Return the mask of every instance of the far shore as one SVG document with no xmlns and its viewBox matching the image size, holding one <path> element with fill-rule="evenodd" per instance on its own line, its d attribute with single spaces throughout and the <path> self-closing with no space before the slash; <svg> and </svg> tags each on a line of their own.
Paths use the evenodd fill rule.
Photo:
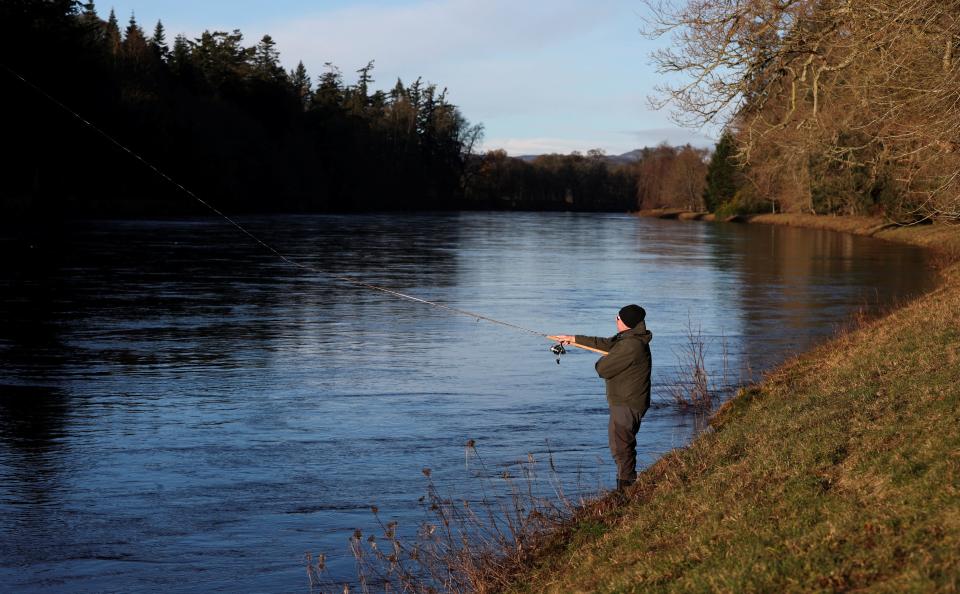
<svg viewBox="0 0 960 594">
<path fill-rule="evenodd" d="M 713 213 L 665 208 L 636 211 L 636 215 L 644 217 L 688 221 L 697 221 L 762 224 L 829 230 L 863 236 L 875 237 L 881 239 L 926 247 L 947 255 L 951 260 L 960 258 L 960 242 L 957 241 L 960 225 L 929 223 L 925 224 L 905 225 L 892 222 L 882 217 L 817 215 L 802 213 L 768 213 L 731 216 L 720 220 Z"/>
</svg>

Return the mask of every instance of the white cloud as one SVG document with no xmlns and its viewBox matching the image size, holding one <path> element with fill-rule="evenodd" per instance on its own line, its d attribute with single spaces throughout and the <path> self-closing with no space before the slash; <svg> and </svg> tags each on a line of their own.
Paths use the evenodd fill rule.
<svg viewBox="0 0 960 594">
<path fill-rule="evenodd" d="M 662 128 L 651 128 L 627 132 L 626 135 L 634 139 L 641 146 L 654 146 L 662 142 L 674 145 L 690 144 L 699 147 L 711 147 L 716 143 L 716 139 L 706 133 L 700 131 L 675 127 L 664 127 Z"/>
<path fill-rule="evenodd" d="M 355 5 L 321 14 L 268 24 L 266 28 L 276 40 L 289 61 L 303 59 L 311 69 L 318 70 L 325 61 L 333 61 L 345 70 L 358 68 L 373 58 L 388 72 L 413 76 L 417 74 L 432 75 L 421 70 L 439 63 L 457 63 L 470 58 L 535 51 L 562 42 L 589 29 L 609 16 L 613 3 L 609 0 L 598 0 L 588 3 L 571 0 L 529 0 L 521 2 L 506 0 L 425 0 L 413 4 L 391 5 Z"/>
<path fill-rule="evenodd" d="M 644 98 L 660 78 L 646 62 L 653 44 L 640 38 L 637 6 L 633 0 L 420 0 L 407 1 L 377 0 L 354 3 L 293 18 L 278 14 L 275 19 L 235 24 L 245 32 L 248 44 L 269 32 L 275 39 L 288 69 L 301 59 L 315 77 L 329 61 L 342 68 L 347 85 L 356 82 L 355 70 L 374 59 L 375 88 L 390 88 L 398 76 L 408 83 L 418 76 L 450 89 L 449 97 L 471 121 L 484 123 L 488 136 L 485 148 L 504 148 L 511 154 L 534 154 L 603 148 L 611 155 L 662 142 L 711 146 L 714 142 L 707 135 L 672 127 L 665 112 L 650 112 Z"/>
</svg>

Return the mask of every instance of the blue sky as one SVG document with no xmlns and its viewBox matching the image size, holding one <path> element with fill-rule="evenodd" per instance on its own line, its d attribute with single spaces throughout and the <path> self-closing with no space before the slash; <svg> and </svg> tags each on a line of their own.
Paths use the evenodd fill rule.
<svg viewBox="0 0 960 594">
<path fill-rule="evenodd" d="M 120 0 L 96 4 L 102 18 L 113 8 L 122 24 L 133 14 L 149 34 L 158 18 L 163 20 L 170 41 L 177 32 L 194 38 L 204 30 L 241 30 L 250 46 L 267 32 L 277 41 L 283 63 L 289 70 L 301 59 L 312 75 L 322 71 L 324 62 L 332 62 L 343 70 L 347 82 L 354 82 L 354 71 L 374 59 L 376 87 L 391 88 L 399 76 L 407 83 L 420 76 L 449 90 L 449 97 L 472 122 L 484 123 L 485 149 L 504 148 L 511 154 L 534 154 L 600 148 L 613 155 L 664 141 L 710 146 L 710 134 L 676 127 L 666 112 L 649 109 L 646 99 L 660 79 L 649 59 L 650 51 L 670 40 L 649 40 L 640 35 L 645 7 L 640 0 L 367 0 L 339 1 L 275 0 L 269 1 L 227 0 Z"/>
</svg>

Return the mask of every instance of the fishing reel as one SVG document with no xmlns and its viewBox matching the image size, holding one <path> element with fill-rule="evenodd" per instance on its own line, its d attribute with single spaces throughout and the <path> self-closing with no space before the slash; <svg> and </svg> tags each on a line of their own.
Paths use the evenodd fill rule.
<svg viewBox="0 0 960 594">
<path fill-rule="evenodd" d="M 559 366 L 560 361 L 560 357 L 568 352 L 564 347 L 562 341 L 552 346 L 550 350 L 556 357 L 556 362 Z"/>
</svg>

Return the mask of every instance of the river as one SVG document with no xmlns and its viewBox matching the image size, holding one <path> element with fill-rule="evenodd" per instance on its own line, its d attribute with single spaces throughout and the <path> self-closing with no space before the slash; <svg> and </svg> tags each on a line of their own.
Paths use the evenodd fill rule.
<svg viewBox="0 0 960 594">
<path fill-rule="evenodd" d="M 354 528 L 373 529 L 372 504 L 409 531 L 417 525 L 426 466 L 442 492 L 468 498 L 476 488 L 476 465 L 466 465 L 464 443 L 473 438 L 487 466 L 500 470 L 527 456 L 554 452 L 559 475 L 571 490 L 611 486 L 615 470 L 608 458 L 603 385 L 592 370 L 596 355 L 573 349 L 557 364 L 544 338 L 357 287 L 288 265 L 218 219 L 71 223 L 41 238 L 12 227 L 0 231 L 0 590 L 23 592 L 306 592 L 304 552 L 326 552 L 333 581 L 353 579 L 347 540 Z M 241 222 L 284 254 L 312 266 L 548 333 L 613 334 L 618 307 L 635 302 L 646 307 L 654 362 L 654 401 L 637 438 L 641 465 L 689 441 L 701 422 L 671 403 L 670 392 L 689 325 L 702 328 L 711 377 L 718 388 L 747 380 L 832 335 L 857 309 L 877 310 L 929 289 L 936 280 L 921 249 L 820 230 L 655 220 L 615 214 L 515 213 L 455 213 L 246 217 Z"/>
</svg>

